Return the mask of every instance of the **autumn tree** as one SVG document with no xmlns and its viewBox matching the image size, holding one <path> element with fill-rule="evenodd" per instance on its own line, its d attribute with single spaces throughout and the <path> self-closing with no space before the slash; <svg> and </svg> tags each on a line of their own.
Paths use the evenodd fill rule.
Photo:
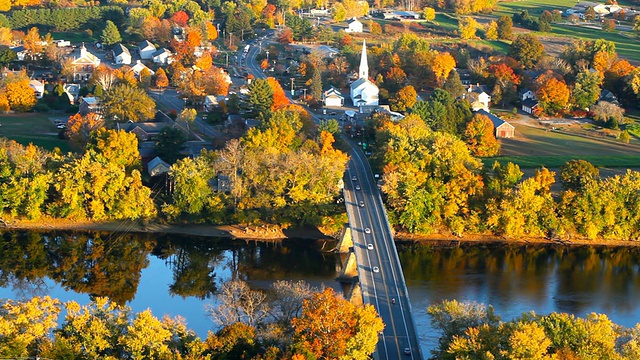
<svg viewBox="0 0 640 360">
<path fill-rule="evenodd" d="M 254 327 L 256 327 L 265 321 L 269 313 L 269 309 L 265 293 L 257 290 L 252 290 L 246 282 L 237 280 L 232 280 L 223 284 L 217 296 L 219 303 L 216 307 L 211 307 L 209 310 L 212 317 L 216 322 L 224 327 L 239 323 L 245 324 Z"/>
<path fill-rule="evenodd" d="M 43 48 L 41 42 L 42 40 L 37 27 L 32 27 L 29 31 L 25 36 L 23 40 L 23 44 L 24 48 L 28 51 L 30 56 L 36 56 L 42 52 Z"/>
<path fill-rule="evenodd" d="M 165 70 L 161 68 L 160 68 L 156 71 L 155 75 L 155 79 L 154 84 L 157 88 L 163 89 L 169 85 L 169 81 L 167 76 Z"/>
<path fill-rule="evenodd" d="M 155 113 L 155 103 L 147 94 L 143 89 L 124 84 L 119 84 L 106 91 L 102 100 L 102 107 L 103 115 L 110 125 L 117 121 L 122 122 L 130 120 L 136 122 L 144 121 L 153 117 Z"/>
<path fill-rule="evenodd" d="M 390 98 L 390 103 L 392 111 L 398 111 L 403 112 L 413 107 L 417 100 L 417 93 L 415 89 L 412 85 L 408 85 L 399 90 L 399 91 Z"/>
<path fill-rule="evenodd" d="M 279 35 L 278 34 L 277 42 L 283 45 L 287 45 L 292 43 L 293 41 L 293 34 L 290 28 L 286 28 L 281 31 Z"/>
<path fill-rule="evenodd" d="M 568 87 L 563 81 L 559 80 L 554 77 L 550 77 L 543 83 L 537 92 L 536 95 L 544 112 L 548 114 L 555 114 L 568 106 L 570 97 L 570 91 Z"/>
<path fill-rule="evenodd" d="M 276 111 L 284 107 L 290 103 L 288 99 L 284 90 L 278 81 L 272 77 L 268 77 L 267 81 L 271 89 L 273 94 L 273 98 L 271 108 L 272 111 Z"/>
<path fill-rule="evenodd" d="M 30 87 L 28 79 L 19 76 L 17 77 L 9 77 L 4 79 L 5 85 L 4 89 L 6 94 L 9 107 L 13 110 L 21 112 L 29 111 L 36 105 L 37 101 L 34 89 Z"/>
<path fill-rule="evenodd" d="M 474 39 L 476 36 L 476 31 L 478 27 L 477 21 L 471 17 L 463 17 L 458 20 L 458 27 L 461 39 Z"/>
<path fill-rule="evenodd" d="M 427 21 L 433 21 L 435 18 L 436 12 L 435 14 L 435 9 L 430 7 L 424 7 L 422 13 L 422 18 L 426 20 Z"/>
<path fill-rule="evenodd" d="M 510 45 L 509 54 L 517 60 L 526 68 L 532 68 L 545 54 L 544 48 L 536 36 L 529 34 L 524 34 L 518 36 L 514 42 Z"/>
<path fill-rule="evenodd" d="M 491 21 L 486 27 L 485 34 L 485 38 L 488 40 L 494 40 L 498 39 L 499 35 L 498 34 L 498 25 L 496 21 Z"/>
<path fill-rule="evenodd" d="M 176 24 L 181 27 L 186 27 L 189 19 L 189 15 L 184 11 L 176 11 L 171 15 L 170 20 Z"/>
<path fill-rule="evenodd" d="M 292 325 L 295 331 L 293 348 L 295 353 L 302 355 L 308 354 L 317 358 L 339 358 L 343 357 L 356 358 L 363 358 L 374 353 L 378 338 L 377 334 L 385 327 L 372 305 L 357 307 L 335 294 L 334 289 L 328 288 L 322 292 L 314 294 L 312 298 L 304 301 L 301 316 L 292 321 Z"/>
<path fill-rule="evenodd" d="M 624 118 L 624 109 L 619 106 L 619 105 L 604 101 L 600 101 L 590 109 L 590 110 L 593 115 L 593 119 L 597 122 L 609 128 L 617 129 L 622 122 Z"/>
<path fill-rule="evenodd" d="M 487 116 L 480 114 L 476 114 L 467 125 L 466 129 L 464 133 L 464 138 L 474 156 L 485 157 L 491 157 L 499 154 L 500 146 L 495 136 L 494 126 L 491 120 Z"/>
<path fill-rule="evenodd" d="M 439 85 L 442 85 L 448 77 L 450 73 L 456 66 L 456 62 L 454 57 L 448 52 L 439 53 L 434 57 L 432 65 L 432 69 L 436 77 L 436 80 Z"/>
<path fill-rule="evenodd" d="M 578 160 L 571 160 L 565 163 L 560 169 L 560 182 L 565 190 L 574 190 L 578 191 L 585 187 L 588 182 L 599 179 L 599 170 L 594 165 L 587 161 L 582 159 Z"/>
<path fill-rule="evenodd" d="M 91 112 L 84 116 L 77 114 L 70 116 L 67 123 L 66 134 L 70 141 L 80 148 L 84 148 L 88 142 L 92 132 L 104 126 L 104 121 L 102 117 L 95 113 Z"/>
<path fill-rule="evenodd" d="M 497 30 L 499 39 L 511 40 L 513 33 L 512 26 L 513 28 L 513 22 L 511 18 L 508 15 L 504 15 L 499 18 L 497 25 L 498 23 L 498 28 Z"/>
</svg>

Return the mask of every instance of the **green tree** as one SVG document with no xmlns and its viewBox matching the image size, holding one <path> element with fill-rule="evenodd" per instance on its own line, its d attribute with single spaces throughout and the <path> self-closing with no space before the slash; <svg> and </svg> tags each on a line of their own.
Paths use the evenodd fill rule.
<svg viewBox="0 0 640 360">
<path fill-rule="evenodd" d="M 155 141 L 155 150 L 159 157 L 171 164 L 175 163 L 181 156 L 181 152 L 184 148 L 187 138 L 183 131 L 176 127 L 164 127 L 158 135 Z"/>
<path fill-rule="evenodd" d="M 14 51 L 7 47 L 6 47 L 1 50 L 0 51 L 0 65 L 4 67 L 8 66 L 10 63 L 17 60 L 17 55 Z"/>
<path fill-rule="evenodd" d="M 583 70 L 577 75 L 574 89 L 572 94 L 573 96 L 573 101 L 576 106 L 581 109 L 587 109 L 596 103 L 600 96 L 601 91 L 600 87 L 602 80 L 597 72 L 592 72 L 587 70 Z"/>
<path fill-rule="evenodd" d="M 122 41 L 122 37 L 121 36 L 117 26 L 110 20 L 107 20 L 104 28 L 100 37 L 101 41 L 105 44 L 110 46 Z"/>
<path fill-rule="evenodd" d="M 186 158 L 177 161 L 171 168 L 170 174 L 174 181 L 174 189 L 172 197 L 172 203 L 164 206 L 163 211 L 172 218 L 176 218 L 183 213 L 188 214 L 200 215 L 203 211 L 207 210 L 210 205 L 213 205 L 212 190 L 209 182 L 215 175 L 211 166 L 205 156 L 201 156 L 194 159 Z"/>
<path fill-rule="evenodd" d="M 497 30 L 499 39 L 510 40 L 513 36 L 513 23 L 512 18 L 506 15 L 504 15 L 499 18 L 498 23 L 498 28 Z"/>
<path fill-rule="evenodd" d="M 509 54 L 519 61 L 526 68 L 531 68 L 543 57 L 545 53 L 543 45 L 541 44 L 536 36 L 529 34 L 524 34 L 518 36 L 514 42 L 510 45 Z"/>
<path fill-rule="evenodd" d="M 319 70 L 315 67 L 314 66 L 312 73 L 310 92 L 311 97 L 316 101 L 318 102 L 322 101 L 322 91 L 323 87 L 322 82 L 322 78 Z"/>
<path fill-rule="evenodd" d="M 102 101 L 102 107 L 103 115 L 111 127 L 116 122 L 124 122 L 128 121 L 139 122 L 145 121 L 152 118 L 155 113 L 155 103 L 147 94 L 143 89 L 126 84 L 118 84 L 105 92 Z"/>
<path fill-rule="evenodd" d="M 254 112 L 254 116 L 258 116 L 264 119 L 268 117 L 273 103 L 273 90 L 266 79 L 255 79 L 249 86 L 249 93 L 248 102 L 251 106 L 252 111 Z"/>
<path fill-rule="evenodd" d="M 578 191 L 586 186 L 586 183 L 599 179 L 599 170 L 589 162 L 585 160 L 571 160 L 560 167 L 560 182 L 565 190 L 574 190 Z"/>
<path fill-rule="evenodd" d="M 446 91 L 454 98 L 458 98 L 462 96 L 465 92 L 465 88 L 461 81 L 459 73 L 455 69 L 449 73 L 449 74 L 442 88 L 442 89 Z"/>
</svg>

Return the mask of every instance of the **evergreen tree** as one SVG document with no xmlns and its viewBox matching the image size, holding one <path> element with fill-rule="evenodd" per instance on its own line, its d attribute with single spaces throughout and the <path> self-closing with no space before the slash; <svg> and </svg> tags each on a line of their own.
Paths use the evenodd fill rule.
<svg viewBox="0 0 640 360">
<path fill-rule="evenodd" d="M 317 101 L 321 101 L 322 99 L 322 90 L 323 88 L 321 75 L 318 69 L 314 68 L 312 75 L 311 83 L 310 92 L 311 97 L 313 98 Z"/>
<path fill-rule="evenodd" d="M 118 29 L 116 25 L 111 21 L 107 19 L 106 25 L 101 35 L 101 40 L 104 44 L 109 45 L 113 45 L 117 43 L 122 41 L 122 38 Z"/>
<path fill-rule="evenodd" d="M 249 96 L 248 101 L 252 108 L 255 116 L 261 116 L 264 120 L 264 118 L 268 118 L 269 112 L 273 103 L 273 90 L 269 83 L 266 79 L 256 79 L 249 86 Z"/>
<path fill-rule="evenodd" d="M 443 90 L 447 91 L 453 98 L 457 98 L 463 95 L 465 88 L 461 81 L 460 76 L 456 70 L 450 72 L 448 77 L 445 82 L 443 86 Z"/>
</svg>

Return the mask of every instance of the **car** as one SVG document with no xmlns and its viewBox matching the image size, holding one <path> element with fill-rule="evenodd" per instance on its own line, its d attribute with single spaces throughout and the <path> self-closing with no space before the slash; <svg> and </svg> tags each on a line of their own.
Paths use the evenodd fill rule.
<svg viewBox="0 0 640 360">
<path fill-rule="evenodd" d="M 59 129 L 65 129 L 66 127 L 66 125 L 64 124 L 59 124 L 55 126 Z"/>
<path fill-rule="evenodd" d="M 358 204 L 360 208 L 361 207 L 365 207 L 364 201 L 360 200 Z"/>
<path fill-rule="evenodd" d="M 367 227 L 367 228 L 364 229 L 364 230 L 366 234 L 370 234 L 371 233 L 371 229 Z"/>
<path fill-rule="evenodd" d="M 375 265 L 372 269 L 374 273 L 379 273 L 379 268 L 376 266 Z"/>
<path fill-rule="evenodd" d="M 357 179 L 356 175 L 352 175 L 351 180 L 353 181 L 357 181 Z"/>
<path fill-rule="evenodd" d="M 367 249 L 369 250 L 373 250 L 373 244 L 367 244 Z"/>
<path fill-rule="evenodd" d="M 359 184 L 356 184 L 355 186 L 355 190 L 359 191 L 360 189 L 361 191 L 361 188 Z"/>
<path fill-rule="evenodd" d="M 411 355 L 411 349 L 409 348 L 405 348 L 404 350 L 404 354 L 407 355 Z"/>
<path fill-rule="evenodd" d="M 335 112 L 330 112 L 330 115 L 334 116 L 338 114 Z"/>
</svg>

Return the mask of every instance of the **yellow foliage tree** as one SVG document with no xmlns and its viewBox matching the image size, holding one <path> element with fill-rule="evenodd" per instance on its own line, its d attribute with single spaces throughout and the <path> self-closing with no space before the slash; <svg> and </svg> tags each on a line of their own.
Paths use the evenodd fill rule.
<svg viewBox="0 0 640 360">
<path fill-rule="evenodd" d="M 448 52 L 444 52 L 442 53 L 438 53 L 434 58 L 432 66 L 432 69 L 436 77 L 436 79 L 439 85 L 443 84 L 449 75 L 449 74 L 456 66 L 456 62 L 454 57 Z"/>
<path fill-rule="evenodd" d="M 471 17 L 463 17 L 459 19 L 459 31 L 461 39 L 474 39 L 476 36 L 476 31 L 478 27 L 477 21 Z"/>
<path fill-rule="evenodd" d="M 31 110 L 35 105 L 37 101 L 34 89 L 29 86 L 29 79 L 23 79 L 17 81 L 8 83 L 5 88 L 5 91 L 10 108 L 15 111 L 24 112 Z"/>
</svg>

